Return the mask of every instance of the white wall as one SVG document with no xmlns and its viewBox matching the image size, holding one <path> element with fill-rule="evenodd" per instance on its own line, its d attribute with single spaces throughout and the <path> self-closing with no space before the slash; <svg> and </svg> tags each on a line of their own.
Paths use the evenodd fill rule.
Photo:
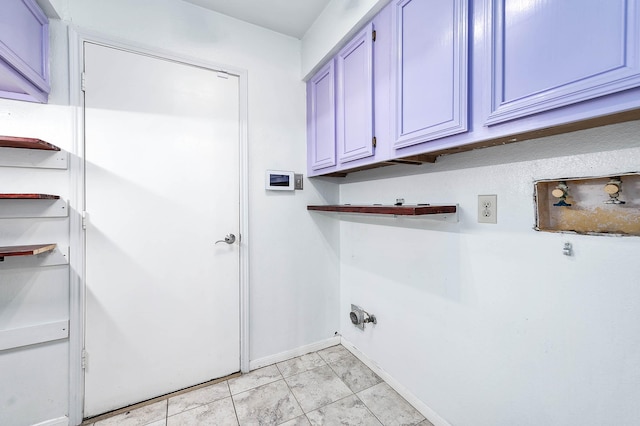
<svg viewBox="0 0 640 426">
<path fill-rule="evenodd" d="M 292 193 L 269 193 L 264 190 L 264 169 L 280 169 L 306 173 L 305 87 L 300 78 L 300 41 L 176 0 L 59 0 L 52 3 L 65 21 L 51 21 L 52 56 L 52 94 L 48 106 L 0 99 L 0 126 L 2 134 L 43 138 L 68 151 L 73 151 L 75 110 L 69 105 L 68 80 L 67 24 L 127 42 L 140 44 L 211 62 L 225 64 L 248 71 L 249 190 L 250 313 L 250 359 L 254 361 L 330 338 L 339 327 L 338 225 L 335 221 L 311 216 L 305 205 L 337 201 L 338 187 L 327 182 L 305 180 L 305 190 Z M 68 172 L 63 172 L 59 178 L 38 186 L 39 191 L 57 193 L 69 199 L 71 192 Z M 6 182 L 15 177 L 19 187 L 28 187 L 30 182 L 40 182 L 35 175 L 11 171 Z M 25 387 L 37 387 L 43 376 L 42 370 L 20 379 Z M 66 383 L 57 385 L 59 401 L 66 400 Z M 4 192 L 12 192 L 18 187 L 5 185 Z M 59 240 L 69 241 L 66 233 Z"/>
<path fill-rule="evenodd" d="M 371 218 L 364 216 L 342 216 L 341 222 L 341 334 L 451 425 L 495 426 L 502 425 L 635 425 L 640 415 L 640 305 L 640 237 L 587 236 L 534 232 L 533 180 L 604 175 L 640 170 L 640 121 L 636 121 L 547 138 L 442 157 L 434 165 L 383 169 L 351 175 L 341 186 L 341 203 L 389 203 L 402 196 L 407 202 L 460 203 L 460 216 L 457 224 L 420 219 Z M 477 194 L 498 194 L 498 225 L 476 223 Z M 349 324 L 349 304 L 356 303 L 377 316 L 378 323 L 362 332 Z M 575 254 L 572 258 L 561 254 L 564 242 L 572 242 Z"/>
<path fill-rule="evenodd" d="M 301 75 L 305 80 L 311 77 L 323 63 L 336 53 L 344 42 L 352 37 L 359 28 L 385 6 L 390 0 L 331 0 L 327 6 L 305 34 L 302 40 L 302 54 Z"/>
</svg>

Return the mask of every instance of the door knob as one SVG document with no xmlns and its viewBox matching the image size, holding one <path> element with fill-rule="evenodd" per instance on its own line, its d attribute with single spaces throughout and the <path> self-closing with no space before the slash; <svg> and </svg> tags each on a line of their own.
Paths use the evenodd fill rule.
<svg viewBox="0 0 640 426">
<path fill-rule="evenodd" d="M 233 244 L 236 240 L 236 236 L 233 234 L 229 234 L 223 239 L 225 240 L 219 240 L 215 242 L 215 244 L 222 243 Z"/>
</svg>

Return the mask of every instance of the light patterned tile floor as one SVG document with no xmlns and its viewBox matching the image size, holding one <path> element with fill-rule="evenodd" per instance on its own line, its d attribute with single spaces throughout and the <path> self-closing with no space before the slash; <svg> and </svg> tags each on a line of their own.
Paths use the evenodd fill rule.
<svg viewBox="0 0 640 426">
<path fill-rule="evenodd" d="M 96 422 L 92 426 L 124 425 L 139 426 L 189 426 L 193 425 L 234 426 L 272 425 L 295 426 L 341 425 L 364 426 L 399 426 L 403 425 L 432 426 L 430 422 L 364 364 L 341 345 L 338 345 L 259 369 L 238 377 L 176 396 Z"/>
</svg>

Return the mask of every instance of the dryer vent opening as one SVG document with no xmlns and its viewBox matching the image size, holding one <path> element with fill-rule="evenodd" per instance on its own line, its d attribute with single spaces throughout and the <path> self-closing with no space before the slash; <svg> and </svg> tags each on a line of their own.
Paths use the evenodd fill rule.
<svg viewBox="0 0 640 426">
<path fill-rule="evenodd" d="M 363 330 L 364 330 L 366 323 L 370 323 L 377 324 L 377 320 L 375 315 L 370 314 L 365 311 L 360 307 L 352 304 L 351 306 L 350 319 L 353 325 Z"/>
</svg>

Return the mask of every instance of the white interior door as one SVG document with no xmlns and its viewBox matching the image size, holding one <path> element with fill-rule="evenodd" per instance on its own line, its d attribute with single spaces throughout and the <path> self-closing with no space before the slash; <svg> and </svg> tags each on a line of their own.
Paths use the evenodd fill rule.
<svg viewBox="0 0 640 426">
<path fill-rule="evenodd" d="M 214 243 L 229 234 L 239 235 L 239 86 L 238 77 L 178 62 L 85 42 L 85 194 L 87 218 L 86 235 L 86 323 L 85 418 L 239 371 L 240 367 L 239 308 L 239 244 Z"/>
</svg>

